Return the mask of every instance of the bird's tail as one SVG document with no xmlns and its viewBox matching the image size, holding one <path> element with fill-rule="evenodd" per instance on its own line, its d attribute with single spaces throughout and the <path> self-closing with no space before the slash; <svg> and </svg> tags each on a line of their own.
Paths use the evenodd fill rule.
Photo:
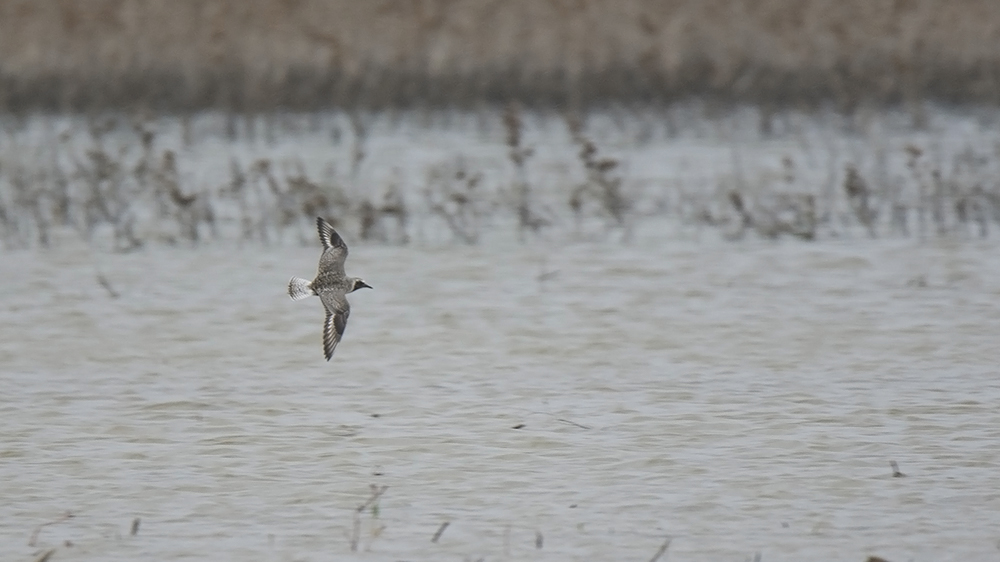
<svg viewBox="0 0 1000 562">
<path fill-rule="evenodd" d="M 288 289 L 288 293 L 291 299 L 296 301 L 314 295 L 310 282 L 302 278 L 294 277 L 289 282 Z"/>
</svg>

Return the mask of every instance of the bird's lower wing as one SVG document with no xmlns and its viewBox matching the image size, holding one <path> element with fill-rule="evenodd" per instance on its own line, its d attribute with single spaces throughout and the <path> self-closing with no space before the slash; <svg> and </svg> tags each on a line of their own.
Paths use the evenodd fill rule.
<svg viewBox="0 0 1000 562">
<path fill-rule="evenodd" d="M 342 299 L 324 299 L 324 305 L 326 309 L 326 316 L 323 333 L 323 343 L 325 358 L 329 361 L 333 355 L 335 348 L 340 341 L 346 328 L 347 321 L 350 313 L 350 307 L 346 300 Z"/>
</svg>

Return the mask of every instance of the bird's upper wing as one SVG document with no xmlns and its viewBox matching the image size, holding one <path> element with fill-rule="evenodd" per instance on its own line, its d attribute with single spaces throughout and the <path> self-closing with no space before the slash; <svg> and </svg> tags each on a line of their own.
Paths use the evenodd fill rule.
<svg viewBox="0 0 1000 562">
<path fill-rule="evenodd" d="M 350 314 L 350 306 L 344 295 L 339 295 L 327 292 L 319 295 L 326 311 L 326 317 L 323 332 L 323 344 L 325 357 L 329 362 L 337 345 L 340 341 L 346 328 L 347 321 Z"/>
<path fill-rule="evenodd" d="M 321 217 L 317 217 L 317 225 L 319 237 L 324 249 L 320 259 L 320 271 L 339 273 L 342 277 L 344 274 L 344 263 L 348 254 L 348 249 L 346 244 L 342 238 L 333 228 L 328 222 Z"/>
</svg>

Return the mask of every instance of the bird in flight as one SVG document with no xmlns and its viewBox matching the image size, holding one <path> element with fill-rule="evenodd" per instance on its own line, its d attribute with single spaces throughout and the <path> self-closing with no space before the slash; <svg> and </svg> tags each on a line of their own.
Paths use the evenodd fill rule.
<svg viewBox="0 0 1000 562">
<path fill-rule="evenodd" d="M 319 238 L 323 246 L 323 252 L 320 257 L 317 275 L 312 282 L 293 276 L 288 284 L 288 293 L 292 300 L 299 300 L 314 295 L 319 296 L 326 312 L 323 334 L 323 345 L 325 357 L 329 362 L 345 330 L 350 311 L 350 306 L 345 295 L 361 288 L 373 288 L 362 279 L 346 276 L 344 266 L 348 253 L 348 249 L 343 239 L 326 220 L 318 216 L 317 223 Z"/>
</svg>

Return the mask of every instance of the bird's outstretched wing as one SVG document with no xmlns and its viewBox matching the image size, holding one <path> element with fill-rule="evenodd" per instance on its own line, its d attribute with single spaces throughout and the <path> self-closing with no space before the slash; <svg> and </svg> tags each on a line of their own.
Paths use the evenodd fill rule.
<svg viewBox="0 0 1000 562">
<path fill-rule="evenodd" d="M 342 238 L 327 221 L 321 217 L 317 217 L 317 225 L 319 237 L 324 249 L 323 254 L 321 255 L 319 268 L 321 272 L 330 272 L 344 274 L 344 263 L 348 254 L 348 249 L 346 244 Z"/>
<path fill-rule="evenodd" d="M 347 321 L 350 314 L 350 306 L 346 299 L 343 295 L 337 295 L 323 292 L 320 296 L 326 311 L 326 317 L 323 332 L 323 346 L 326 359 L 330 360 L 337 345 L 340 341 L 346 328 Z"/>
<path fill-rule="evenodd" d="M 346 254 L 347 250 L 347 246 L 341 237 L 327 221 L 321 217 L 317 217 L 317 225 L 319 237 L 324 249 L 328 249 L 337 248 L 342 249 Z"/>
</svg>

